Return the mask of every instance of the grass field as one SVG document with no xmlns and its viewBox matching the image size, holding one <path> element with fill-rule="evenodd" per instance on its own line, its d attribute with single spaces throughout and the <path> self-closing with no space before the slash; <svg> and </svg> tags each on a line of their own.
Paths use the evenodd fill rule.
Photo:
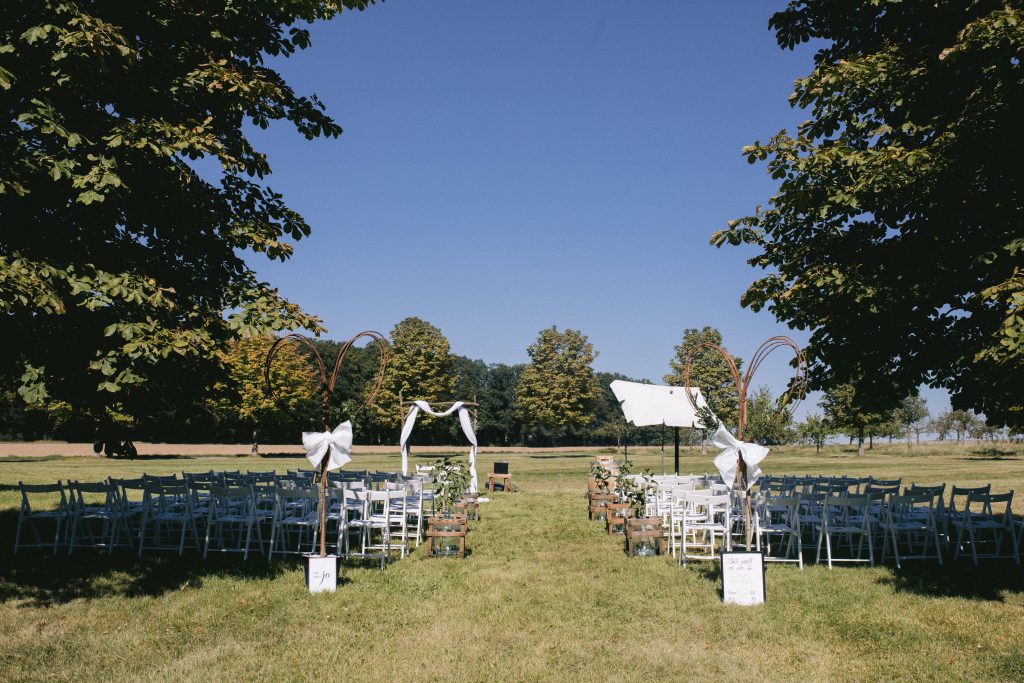
<svg viewBox="0 0 1024 683">
<path fill-rule="evenodd" d="M 290 561 L 158 557 L 98 556 L 86 551 L 69 558 L 27 553 L 11 556 L 18 500 L 17 483 L 178 472 L 183 470 L 295 468 L 305 461 L 295 458 L 196 457 L 117 461 L 88 458 L 0 459 L 0 680 L 347 680 L 789 680 L 1024 680 L 1024 571 L 1010 562 L 940 569 L 933 563 L 895 567 L 768 567 L 768 603 L 755 609 L 721 605 L 715 564 L 693 564 L 684 570 L 668 558 L 626 558 L 620 537 L 607 537 L 599 524 L 587 521 L 584 492 L 590 454 L 522 453 L 508 456 L 519 492 L 492 496 L 469 535 L 470 556 L 464 560 L 427 559 L 423 548 L 382 570 L 345 566 L 337 594 L 309 596 L 305 591 L 301 563 Z M 896 446 L 875 449 L 862 458 L 835 446 L 818 456 L 806 449 L 775 449 L 766 461 L 768 472 L 873 474 L 923 483 L 992 484 L 994 492 L 1015 489 L 1024 499 L 1024 457 L 1020 453 L 927 447 L 913 453 Z M 398 456 L 357 454 L 353 466 L 394 470 Z M 688 451 L 681 470 L 702 472 L 710 468 L 710 458 Z M 660 467 L 658 452 L 630 453 L 641 466 Z M 482 456 L 479 469 L 486 474 L 495 455 Z"/>
</svg>

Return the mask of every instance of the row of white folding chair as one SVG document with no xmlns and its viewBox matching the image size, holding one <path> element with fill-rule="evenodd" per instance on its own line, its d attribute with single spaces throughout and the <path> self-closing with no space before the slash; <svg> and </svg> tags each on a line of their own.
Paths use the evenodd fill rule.
<svg viewBox="0 0 1024 683">
<path fill-rule="evenodd" d="M 307 489 L 248 485 L 220 486 L 204 481 L 202 476 L 179 480 L 173 476 L 155 477 L 149 476 L 134 480 L 109 480 L 105 482 L 43 485 L 22 485 L 22 501 L 15 541 L 15 552 L 24 547 L 46 547 L 56 551 L 62 543 L 67 543 L 70 553 L 80 547 L 106 548 L 109 552 L 117 545 L 135 550 L 136 540 L 140 557 L 146 550 L 177 550 L 181 556 L 187 541 L 206 556 L 210 551 L 241 552 L 247 558 L 254 545 L 263 554 L 263 526 L 271 526 L 270 551 L 284 552 L 287 538 L 274 537 L 279 530 L 284 535 L 301 527 L 315 537 L 319 519 L 315 503 L 318 493 L 312 488 Z M 407 553 L 411 529 L 415 529 L 417 546 L 421 538 L 424 512 L 423 482 L 416 480 L 410 484 L 412 490 L 407 492 L 406 485 L 390 485 L 395 491 L 383 492 L 389 500 L 387 546 Z M 57 510 L 33 509 L 29 494 L 60 496 Z M 44 520 L 55 525 L 53 541 L 43 542 L 39 526 Z M 32 533 L 34 544 L 22 542 L 25 533 Z M 308 501 L 304 509 L 295 509 L 301 500 Z M 314 500 L 313 508 L 307 507 L 310 499 Z M 378 508 L 370 516 L 382 514 Z M 138 499 L 131 497 L 138 490 Z"/>
<path fill-rule="evenodd" d="M 398 482 L 383 482 L 381 490 L 387 491 L 401 491 L 405 494 L 402 500 L 392 504 L 393 514 L 397 516 L 400 509 L 407 518 L 406 523 L 401 530 L 401 548 L 403 555 L 408 551 L 410 539 L 414 540 L 416 548 L 421 543 L 424 530 L 424 520 L 428 513 L 426 507 L 429 502 L 432 511 L 433 497 L 426 491 L 422 478 L 412 477 Z M 361 481 L 331 483 L 338 488 L 355 491 L 360 490 L 367 490 L 367 482 Z M 343 502 L 335 502 L 335 507 L 340 507 Z"/>
<path fill-rule="evenodd" d="M 126 523 L 123 504 L 118 486 L 109 481 L 86 483 L 73 481 L 42 485 L 19 484 L 21 502 L 15 537 L 14 553 L 23 548 L 46 548 L 55 553 L 65 544 L 70 555 L 76 548 L 87 547 L 111 551 L 117 546 L 133 548 L 131 529 Z M 32 502 L 32 497 L 57 498 L 56 509 L 44 509 Z M 41 522 L 54 525 L 52 541 L 43 539 L 40 527 Z M 32 533 L 33 543 L 24 542 L 25 532 Z"/>
</svg>

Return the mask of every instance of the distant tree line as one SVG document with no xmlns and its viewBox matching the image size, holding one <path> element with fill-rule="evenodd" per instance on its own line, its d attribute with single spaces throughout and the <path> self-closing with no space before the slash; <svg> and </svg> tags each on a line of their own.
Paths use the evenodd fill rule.
<svg viewBox="0 0 1024 683">
<path fill-rule="evenodd" d="M 637 427 L 627 424 L 609 385 L 613 380 L 642 381 L 620 373 L 594 372 L 592 365 L 597 354 L 585 334 L 575 329 L 546 328 L 528 348 L 529 363 L 508 365 L 455 355 L 440 328 L 412 316 L 396 324 L 390 335 L 390 360 L 377 401 L 360 411 L 378 370 L 378 350 L 373 343 L 350 350 L 337 382 L 330 424 L 352 419 L 359 443 L 396 444 L 405 412 L 399 401 L 424 400 L 430 402 L 465 400 L 478 403 L 476 431 L 481 444 L 490 446 L 661 445 L 672 435 L 665 427 Z M 164 405 L 158 410 L 119 404 L 107 413 L 128 439 L 173 442 L 295 442 L 303 430 L 319 429 L 319 379 L 307 351 L 297 346 L 284 346 L 272 367 L 270 393 L 265 387 L 264 360 L 274 336 L 252 336 L 231 343 L 222 360 L 227 373 L 204 391 L 200 401 Z M 749 397 L 745 439 L 769 445 L 804 442 L 819 447 L 840 433 L 870 448 L 876 438 L 911 438 L 930 431 L 942 439 L 997 439 L 1007 434 L 986 424 L 982 417 L 963 411 L 950 411 L 931 420 L 923 399 L 911 395 L 888 414 L 864 413 L 851 386 L 845 385 L 825 393 L 821 405 L 824 415 L 811 414 L 801 423 L 795 424 L 766 386 L 757 388 Z M 9 439 L 55 438 L 81 442 L 95 439 L 95 424 L 90 413 L 64 400 L 26 406 L 10 382 L 0 400 L 3 419 L 2 436 Z M 704 351 L 693 356 L 691 376 L 720 420 L 734 432 L 739 409 L 729 371 L 720 355 Z M 681 386 L 686 358 L 702 343 L 722 344 L 722 334 L 712 327 L 685 329 L 662 381 Z M 418 445 L 458 444 L 463 438 L 457 420 L 421 417 L 414 438 Z M 328 367 L 332 367 L 342 344 L 332 340 L 315 340 L 315 346 Z M 684 430 L 684 443 L 698 443 L 708 436 L 700 430 Z"/>
</svg>

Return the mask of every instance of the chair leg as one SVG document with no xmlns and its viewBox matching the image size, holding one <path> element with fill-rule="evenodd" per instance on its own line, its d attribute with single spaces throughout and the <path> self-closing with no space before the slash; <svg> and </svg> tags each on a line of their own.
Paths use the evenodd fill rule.
<svg viewBox="0 0 1024 683">
<path fill-rule="evenodd" d="M 23 518 L 23 510 L 19 514 L 18 524 L 16 531 L 16 536 L 14 546 L 13 554 L 16 555 L 18 551 L 20 544 L 20 540 L 22 532 Z M 56 542 L 55 544 L 55 553 L 56 551 Z"/>
<path fill-rule="evenodd" d="M 203 558 L 206 559 L 208 555 L 210 540 L 210 536 L 211 530 L 215 522 L 208 520 L 205 536 L 205 540 L 203 552 Z"/>
<path fill-rule="evenodd" d="M 73 554 L 77 541 L 77 537 L 78 523 L 79 521 L 76 517 L 73 521 L 69 545 L 68 552 L 69 557 Z"/>
<path fill-rule="evenodd" d="M 56 528 L 54 538 L 53 549 L 53 553 L 55 556 L 58 551 L 59 544 L 62 525 L 64 518 L 63 514 L 58 514 L 56 521 Z M 16 542 L 16 548 L 17 546 L 17 540 Z"/>
</svg>

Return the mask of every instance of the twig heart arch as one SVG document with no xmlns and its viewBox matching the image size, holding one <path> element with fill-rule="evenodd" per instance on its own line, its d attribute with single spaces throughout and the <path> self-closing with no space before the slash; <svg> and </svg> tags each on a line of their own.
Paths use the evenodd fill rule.
<svg viewBox="0 0 1024 683">
<path fill-rule="evenodd" d="M 267 395 L 273 394 L 270 382 L 270 370 L 277 352 L 286 344 L 292 343 L 305 346 L 310 350 L 319 372 L 321 383 L 321 412 L 323 431 L 330 431 L 328 420 L 331 399 L 341 366 L 347 353 L 357 340 L 364 337 L 370 338 L 377 342 L 379 357 L 379 368 L 376 381 L 366 400 L 355 412 L 353 416 L 359 414 L 375 400 L 382 386 L 388 359 L 388 344 L 386 338 L 376 331 L 369 330 L 357 333 L 342 345 L 329 377 L 326 366 L 314 343 L 308 337 L 295 333 L 286 335 L 275 340 L 268 351 L 264 371 Z M 319 501 L 320 557 L 326 557 L 326 498 L 327 470 L 332 446 L 328 446 L 326 454 L 322 458 L 320 464 Z"/>
<path fill-rule="evenodd" d="M 696 413 L 697 407 L 693 398 L 690 377 L 692 360 L 702 349 L 709 349 L 719 354 L 725 361 L 730 370 L 737 392 L 739 407 L 736 439 L 741 447 L 746 422 L 748 390 L 757 371 L 767 356 L 777 349 L 788 347 L 795 353 L 795 373 L 789 384 L 789 389 L 780 402 L 780 411 L 786 411 L 792 416 L 806 392 L 808 381 L 808 372 L 806 360 L 802 351 L 791 338 L 783 336 L 775 336 L 762 343 L 756 350 L 745 375 L 741 377 L 735 362 L 731 355 L 719 345 L 710 342 L 701 344 L 688 354 L 684 370 L 685 396 Z M 750 549 L 752 537 L 751 510 L 750 498 L 746 493 L 748 472 L 742 449 L 737 448 L 736 476 L 734 484 L 742 502 L 745 525 L 746 549 Z"/>
<path fill-rule="evenodd" d="M 340 349 L 329 377 L 323 359 L 312 340 L 304 335 L 294 333 L 278 338 L 268 350 L 264 371 L 264 376 L 267 393 L 271 395 L 270 372 L 273 360 L 280 348 L 290 343 L 306 346 L 311 353 L 318 369 L 321 382 L 321 407 L 323 428 L 326 432 L 330 428 L 328 423 L 330 403 L 341 366 L 350 348 L 361 338 L 370 338 L 378 343 L 379 355 L 379 367 L 375 384 L 364 403 L 356 410 L 353 416 L 361 414 L 368 406 L 374 402 L 382 386 L 388 361 L 388 342 L 383 335 L 376 331 L 369 330 L 358 333 L 344 343 Z"/>
<path fill-rule="evenodd" d="M 757 371 L 767 356 L 777 349 L 789 347 L 795 355 L 795 373 L 789 384 L 788 390 L 780 402 L 780 410 L 788 412 L 792 416 L 806 394 L 808 383 L 808 369 L 804 353 L 791 338 L 784 336 L 775 336 L 762 343 L 755 352 L 745 374 L 741 377 L 731 354 L 719 345 L 709 342 L 704 343 L 691 350 L 687 357 L 684 369 L 684 379 L 685 395 L 693 410 L 697 408 L 692 395 L 691 382 L 691 367 L 693 358 L 704 349 L 709 349 L 719 354 L 725 361 L 730 371 L 737 392 L 739 412 L 736 438 L 742 440 L 746 421 L 748 392 Z"/>
</svg>

